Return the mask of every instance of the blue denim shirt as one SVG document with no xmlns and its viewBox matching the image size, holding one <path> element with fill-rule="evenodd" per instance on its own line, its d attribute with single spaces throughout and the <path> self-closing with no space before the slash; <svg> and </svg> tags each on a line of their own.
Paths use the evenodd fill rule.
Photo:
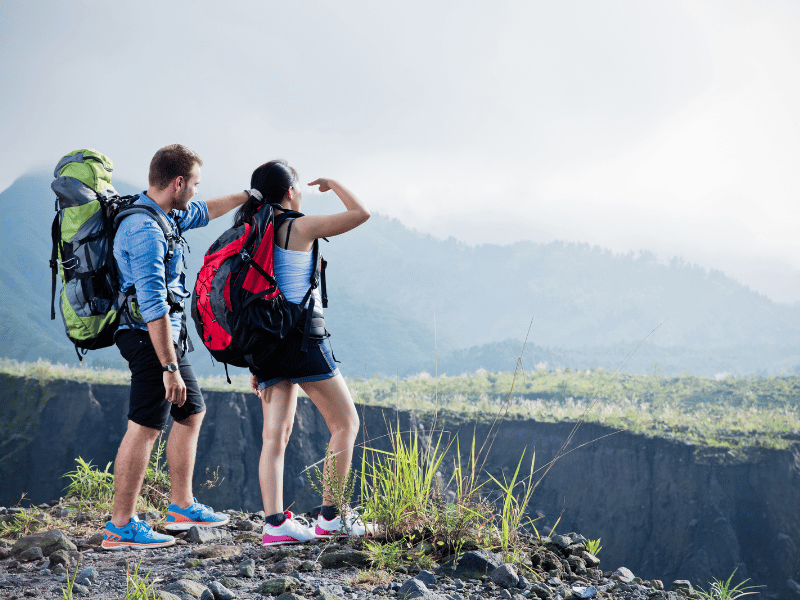
<svg viewBox="0 0 800 600">
<path fill-rule="evenodd" d="M 145 322 L 154 321 L 169 313 L 169 305 L 167 301 L 167 284 L 178 302 L 190 296 L 185 286 L 185 275 L 182 270 L 183 260 L 183 244 L 176 244 L 173 258 L 166 264 L 167 243 L 161 228 L 152 217 L 141 213 L 128 216 L 121 223 L 114 239 L 114 254 L 118 267 L 121 290 L 125 290 L 134 284 L 140 311 Z M 187 211 L 174 211 L 173 214 L 182 232 L 207 225 L 209 221 L 208 207 L 204 201 L 192 201 Z M 177 344 L 180 334 L 182 313 L 174 313 L 170 316 L 173 339 Z M 137 204 L 147 203 L 161 211 L 154 201 L 142 192 Z M 133 328 L 147 330 L 146 324 L 121 325 L 120 329 Z M 177 235 L 178 230 L 173 227 Z"/>
</svg>

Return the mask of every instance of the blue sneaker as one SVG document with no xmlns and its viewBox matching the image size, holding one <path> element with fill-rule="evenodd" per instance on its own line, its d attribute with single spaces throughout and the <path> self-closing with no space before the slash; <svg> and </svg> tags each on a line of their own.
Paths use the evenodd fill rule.
<svg viewBox="0 0 800 600">
<path fill-rule="evenodd" d="M 113 550 L 127 548 L 154 548 L 172 546 L 175 542 L 175 537 L 157 533 L 145 522 L 133 516 L 128 524 L 120 528 L 116 527 L 111 521 L 107 522 L 104 532 L 104 538 L 101 545 L 104 549 Z"/>
<path fill-rule="evenodd" d="M 216 527 L 224 525 L 229 522 L 229 518 L 223 514 L 216 513 L 208 506 L 200 504 L 193 497 L 193 504 L 186 508 L 180 508 L 176 504 L 172 504 L 168 507 L 167 518 L 165 529 L 169 531 L 184 531 L 189 529 L 194 526 L 209 527 Z"/>
</svg>

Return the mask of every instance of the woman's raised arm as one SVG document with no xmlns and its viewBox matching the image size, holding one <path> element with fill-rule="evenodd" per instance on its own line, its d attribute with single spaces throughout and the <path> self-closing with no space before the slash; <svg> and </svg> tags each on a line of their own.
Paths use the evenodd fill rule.
<svg viewBox="0 0 800 600">
<path fill-rule="evenodd" d="M 343 212 L 331 215 L 307 215 L 296 220 L 292 232 L 292 236 L 298 235 L 309 243 L 318 238 L 336 236 L 351 230 L 365 222 L 370 216 L 369 210 L 346 188 L 334 179 L 320 178 L 308 184 L 310 186 L 318 186 L 321 193 L 331 190 L 338 196 L 347 210 Z"/>
</svg>

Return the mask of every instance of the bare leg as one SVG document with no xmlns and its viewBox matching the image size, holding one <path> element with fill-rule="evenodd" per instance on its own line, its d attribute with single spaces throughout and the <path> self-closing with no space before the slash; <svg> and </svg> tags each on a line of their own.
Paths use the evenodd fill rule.
<svg viewBox="0 0 800 600">
<path fill-rule="evenodd" d="M 321 413 L 330 431 L 329 454 L 336 456 L 336 480 L 340 482 L 344 481 L 349 471 L 352 459 L 354 443 L 358 433 L 359 419 L 353 400 L 341 374 L 337 374 L 335 377 L 320 381 L 299 384 Z M 333 499 L 329 491 L 325 488 L 322 501 L 323 505 L 333 505 Z M 326 459 L 323 473 L 325 481 L 329 481 L 328 462 Z"/>
<path fill-rule="evenodd" d="M 114 502 L 111 522 L 118 527 L 124 527 L 135 513 L 136 502 L 141 489 L 153 444 L 161 430 L 141 426 L 129 420 L 127 430 L 120 445 L 116 458 L 114 470 Z"/>
<path fill-rule="evenodd" d="M 291 435 L 297 402 L 299 387 L 285 380 L 260 392 L 263 414 L 262 449 L 259 462 L 259 479 L 265 515 L 271 515 L 283 512 L 283 483 L 285 450 Z"/>
<path fill-rule="evenodd" d="M 171 502 L 185 509 L 193 503 L 192 480 L 195 462 L 197 444 L 200 428 L 206 412 L 201 412 L 189 416 L 181 422 L 174 422 L 168 438 L 166 450 L 171 486 Z"/>
</svg>

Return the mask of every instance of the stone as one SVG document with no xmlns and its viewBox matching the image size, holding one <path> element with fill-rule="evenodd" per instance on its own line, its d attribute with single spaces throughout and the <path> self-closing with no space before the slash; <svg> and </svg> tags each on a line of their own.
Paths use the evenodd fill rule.
<svg viewBox="0 0 800 600">
<path fill-rule="evenodd" d="M 503 563 L 491 552 L 484 549 L 473 551 L 469 551 L 464 553 L 456 559 L 451 560 L 435 569 L 435 572 L 440 575 L 447 575 L 452 578 L 456 577 L 474 579 L 479 579 L 492 573 L 492 572 Z"/>
<path fill-rule="evenodd" d="M 317 570 L 321 570 L 321 565 L 313 561 L 305 560 L 300 563 L 299 568 L 298 566 L 299 571 L 306 572 L 312 572 Z"/>
<path fill-rule="evenodd" d="M 169 592 L 163 590 L 159 590 L 155 592 L 158 600 L 181 600 L 181 598 Z"/>
<path fill-rule="evenodd" d="M 453 580 L 453 584 L 457 590 L 459 590 L 463 589 L 465 584 L 464 583 L 460 578 L 454 578 Z"/>
<path fill-rule="evenodd" d="M 98 532 L 89 537 L 87 541 L 87 545 L 92 546 L 100 546 L 104 538 L 104 534 L 102 532 Z"/>
<path fill-rule="evenodd" d="M 670 591 L 676 592 L 680 590 L 683 590 L 687 592 L 692 592 L 693 588 L 689 580 L 676 580 L 672 582 L 669 592 Z"/>
<path fill-rule="evenodd" d="M 600 564 L 600 560 L 594 555 L 586 550 L 583 550 L 577 555 L 582 559 L 585 564 L 587 568 L 597 568 Z"/>
<path fill-rule="evenodd" d="M 335 569 L 349 566 L 358 567 L 367 566 L 370 562 L 370 558 L 368 554 L 364 552 L 353 550 L 343 550 L 331 552 L 321 554 L 318 560 L 324 568 Z"/>
<path fill-rule="evenodd" d="M 539 582 L 533 581 L 530 585 L 530 589 L 532 593 L 542 600 L 546 600 L 552 598 L 553 594 L 549 587 Z"/>
<path fill-rule="evenodd" d="M 562 535 L 554 535 L 550 537 L 550 542 L 554 545 L 562 549 L 568 548 L 574 542 L 569 537 Z"/>
<path fill-rule="evenodd" d="M 33 546 L 22 551 L 18 556 L 19 560 L 23 562 L 29 562 L 37 560 L 41 560 L 44 556 L 41 548 L 37 546 Z"/>
<path fill-rule="evenodd" d="M 585 575 L 587 572 L 586 566 L 584 562 L 580 557 L 571 555 L 566 559 L 570 567 L 571 571 L 577 575 Z"/>
<path fill-rule="evenodd" d="M 208 589 L 212 592 L 215 600 L 232 600 L 235 598 L 235 594 L 231 590 L 226 587 L 220 582 L 215 580 L 216 581 L 211 581 L 208 585 Z"/>
<path fill-rule="evenodd" d="M 397 592 L 397 595 L 406 598 L 415 598 L 424 597 L 430 593 L 424 582 L 414 578 L 411 578 L 402 584 L 400 588 Z"/>
<path fill-rule="evenodd" d="M 213 592 L 210 589 L 206 588 L 200 597 L 200 600 L 215 600 Z"/>
<path fill-rule="evenodd" d="M 236 541 L 248 544 L 248 543 L 261 544 L 262 540 L 261 534 L 256 532 L 244 532 L 236 535 L 235 537 Z"/>
<path fill-rule="evenodd" d="M 204 544 L 231 539 L 231 534 L 226 530 L 218 528 L 201 527 L 193 526 L 189 530 L 185 538 L 184 538 L 187 542 Z"/>
<path fill-rule="evenodd" d="M 423 582 L 426 586 L 430 586 L 436 584 L 437 578 L 435 574 L 431 571 L 426 570 L 422 570 L 414 577 Z"/>
<path fill-rule="evenodd" d="M 503 600 L 512 600 L 512 595 L 509 591 L 508 589 L 502 589 L 499 594 L 499 597 Z"/>
<path fill-rule="evenodd" d="M 583 535 L 579 534 L 576 533 L 571 536 L 573 543 L 579 543 L 583 544 L 584 542 L 589 541 Z"/>
<path fill-rule="evenodd" d="M 253 521 L 244 519 L 246 520 L 237 520 L 234 526 L 235 526 L 237 530 L 244 531 L 260 531 L 262 527 L 257 523 Z"/>
<path fill-rule="evenodd" d="M 243 576 L 249 578 L 253 578 L 255 574 L 255 562 L 250 558 L 244 560 L 239 564 L 238 569 L 239 573 Z"/>
<path fill-rule="evenodd" d="M 661 591 L 665 590 L 664 589 L 664 585 L 662 581 L 657 579 L 655 579 L 650 581 L 650 585 L 653 589 Z"/>
<path fill-rule="evenodd" d="M 278 596 L 286 592 L 295 590 L 299 587 L 301 582 L 293 577 L 283 576 L 265 581 L 259 588 L 260 593 L 267 595 Z"/>
<path fill-rule="evenodd" d="M 293 556 L 290 556 L 283 559 L 278 562 L 272 567 L 272 571 L 276 573 L 291 573 L 292 571 L 299 570 L 302 562 L 301 560 Z"/>
<path fill-rule="evenodd" d="M 492 571 L 491 576 L 492 582 L 501 587 L 507 589 L 516 587 L 519 581 L 519 575 L 516 568 L 511 564 L 506 563 L 501 565 Z"/>
<path fill-rule="evenodd" d="M 25 550 L 32 547 L 37 547 L 41 548 L 43 556 L 49 557 L 51 553 L 59 549 L 70 550 L 77 550 L 76 545 L 69 540 L 61 530 L 51 530 L 49 531 L 37 533 L 22 537 L 15 542 L 12 548 L 12 554 L 16 555 L 20 554 Z"/>
<path fill-rule="evenodd" d="M 286 592 L 278 596 L 278 600 L 306 600 L 302 597 L 297 595 L 291 592 Z"/>
<path fill-rule="evenodd" d="M 86 596 L 90 596 L 90 591 L 88 587 L 84 585 L 77 583 L 73 583 L 72 590 L 73 594 L 77 595 Z"/>
<path fill-rule="evenodd" d="M 51 564 L 55 565 L 61 564 L 68 568 L 70 564 L 70 557 L 66 550 L 58 550 L 50 554 L 49 559 Z"/>
<path fill-rule="evenodd" d="M 193 549 L 190 553 L 190 555 L 198 558 L 202 558 L 206 559 L 213 558 L 229 557 L 241 555 L 243 551 L 240 547 L 220 544 L 212 544 L 214 545 L 203 546 Z"/>
<path fill-rule="evenodd" d="M 530 584 L 524 576 L 525 575 L 520 575 L 516 587 L 521 590 L 527 590 L 530 586 Z"/>
<path fill-rule="evenodd" d="M 620 567 L 613 572 L 611 579 L 617 580 L 627 584 L 632 583 L 634 579 L 634 575 L 630 570 L 625 567 Z"/>
<path fill-rule="evenodd" d="M 207 588 L 199 582 L 184 578 L 185 579 L 180 579 L 166 587 L 165 590 L 172 592 L 178 592 L 178 594 L 184 594 L 199 599 Z"/>
<path fill-rule="evenodd" d="M 598 590 L 593 586 L 584 587 L 580 587 L 576 586 L 571 589 L 573 596 L 582 599 L 587 599 L 596 597 L 598 594 Z"/>
</svg>

